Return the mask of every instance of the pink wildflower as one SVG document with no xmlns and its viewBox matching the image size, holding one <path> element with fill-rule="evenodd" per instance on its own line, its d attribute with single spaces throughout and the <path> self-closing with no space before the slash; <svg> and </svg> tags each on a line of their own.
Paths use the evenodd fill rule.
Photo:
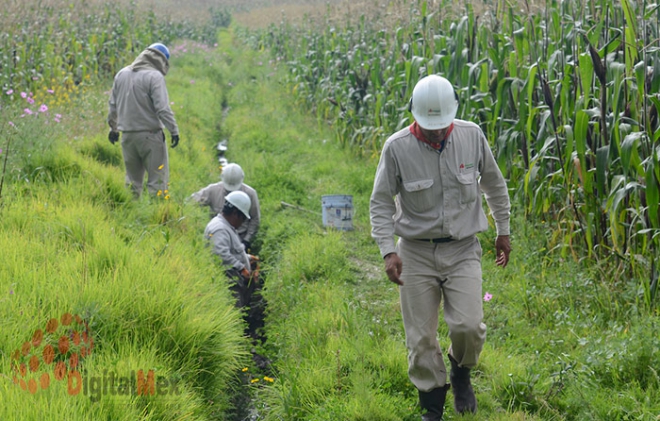
<svg viewBox="0 0 660 421">
<path fill-rule="evenodd" d="M 6 94 L 9 95 L 13 94 L 14 90 L 13 92 L 13 89 L 8 89 L 10 90 L 6 91 Z"/>
<path fill-rule="evenodd" d="M 32 97 L 29 97 L 26 99 L 29 104 L 34 104 L 35 101 L 34 100 Z"/>
<path fill-rule="evenodd" d="M 42 104 L 39 108 L 39 111 L 43 113 L 49 110 L 48 109 L 48 108 L 46 104 Z"/>
<path fill-rule="evenodd" d="M 54 92 L 54 90 L 52 89 L 47 89 L 47 91 L 49 94 L 53 94 Z"/>
<path fill-rule="evenodd" d="M 55 114 L 55 118 L 60 119 L 62 118 L 62 115 L 60 114 Z"/>
<path fill-rule="evenodd" d="M 486 292 L 483 298 L 483 300 L 487 302 L 491 300 L 493 298 L 492 294 L 488 293 L 489 292 Z"/>
<path fill-rule="evenodd" d="M 25 110 L 24 108 L 24 113 L 27 115 L 29 115 L 33 114 L 32 110 L 28 108 L 26 108 Z"/>
<path fill-rule="evenodd" d="M 22 98 L 27 98 L 27 93 L 23 92 L 21 92 L 20 95 Z"/>
</svg>

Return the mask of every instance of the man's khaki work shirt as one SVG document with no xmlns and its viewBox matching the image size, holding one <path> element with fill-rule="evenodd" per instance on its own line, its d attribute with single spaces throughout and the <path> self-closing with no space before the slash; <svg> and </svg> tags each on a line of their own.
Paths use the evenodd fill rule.
<svg viewBox="0 0 660 421">
<path fill-rule="evenodd" d="M 142 52 L 131 65 L 120 70 L 115 77 L 109 101 L 108 122 L 112 131 L 117 132 L 156 131 L 166 127 L 172 135 L 179 135 L 179 130 L 173 113 L 170 106 L 165 80 L 169 67 L 168 60 L 160 53 L 147 49 Z"/>
<path fill-rule="evenodd" d="M 204 232 L 205 239 L 211 243 L 213 247 L 213 253 L 217 255 L 221 258 L 223 266 L 227 269 L 234 269 L 239 272 L 244 268 L 250 271 L 250 266 L 249 257 L 246 252 L 243 244 L 235 229 L 225 218 L 221 213 L 213 218 L 207 225 Z"/>
<path fill-rule="evenodd" d="M 488 228 L 488 222 L 482 205 L 481 192 L 483 192 L 496 225 L 497 235 L 509 235 L 510 202 L 506 183 L 498 167 L 482 130 L 474 123 L 456 119 L 453 130 L 445 141 L 446 145 L 440 153 L 416 138 L 407 127 L 392 135 L 384 144 L 377 170 L 370 202 L 370 213 L 373 237 L 377 243 L 383 257 L 395 251 L 394 235 L 408 239 L 429 239 L 449 237 L 458 240 L 471 236 Z"/>
</svg>

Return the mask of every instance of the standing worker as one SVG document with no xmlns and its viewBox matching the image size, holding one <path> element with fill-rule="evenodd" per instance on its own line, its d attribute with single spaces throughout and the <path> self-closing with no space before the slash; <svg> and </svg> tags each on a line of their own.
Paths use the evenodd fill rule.
<svg viewBox="0 0 660 421">
<path fill-rule="evenodd" d="M 486 337 L 486 326 L 483 322 L 481 258 L 482 250 L 476 235 L 489 227 L 482 205 L 481 191 L 484 195 L 496 224 L 496 265 L 506 267 L 511 249 L 509 237 L 510 202 L 506 183 L 495 161 L 484 134 L 477 124 L 455 118 L 458 107 L 458 96 L 448 80 L 435 74 L 420 80 L 415 86 L 409 106 L 415 120 L 412 125 L 393 134 L 384 144 L 377 170 L 370 202 L 372 234 L 385 261 L 385 270 L 390 281 L 399 285 L 400 299 L 408 352 L 408 376 L 418 390 L 423 421 L 438 421 L 442 419 L 448 385 L 444 357 L 437 338 L 440 303 L 444 299 L 444 319 L 448 326 L 451 344 L 448 353 L 451 369 L 449 377 L 454 396 L 454 406 L 457 413 L 476 412 L 477 404 L 470 378 L 470 370 L 476 365 Z"/>
<path fill-rule="evenodd" d="M 259 229 L 260 223 L 260 210 L 258 196 L 256 190 L 249 186 L 243 183 L 244 179 L 244 173 L 240 165 L 234 163 L 230 163 L 223 168 L 221 175 L 221 182 L 211 184 L 195 193 L 192 194 L 192 198 L 201 205 L 210 207 L 211 218 L 221 213 L 225 202 L 225 198 L 230 192 L 237 191 L 241 191 L 247 194 L 251 201 L 251 205 L 249 211 L 249 217 L 237 230 L 246 250 L 250 250 L 253 241 Z"/>
<path fill-rule="evenodd" d="M 142 52 L 132 64 L 120 70 L 115 77 L 109 102 L 108 122 L 110 127 L 109 140 L 114 145 L 119 139 L 119 131 L 123 134 L 121 144 L 126 172 L 126 184 L 130 185 L 136 199 L 142 194 L 145 171 L 148 175 L 147 189 L 150 195 L 166 195 L 169 181 L 169 167 L 167 147 L 163 126 L 167 128 L 171 135 L 171 147 L 175 148 L 179 142 L 179 130 L 169 103 L 168 94 L 164 78 L 168 71 L 170 54 L 168 48 L 160 43 L 154 43 Z"/>
</svg>

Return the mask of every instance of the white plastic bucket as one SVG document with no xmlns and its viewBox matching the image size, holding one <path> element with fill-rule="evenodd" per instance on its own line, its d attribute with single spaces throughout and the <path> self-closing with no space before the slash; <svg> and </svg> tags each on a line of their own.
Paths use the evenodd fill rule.
<svg viewBox="0 0 660 421">
<path fill-rule="evenodd" d="M 352 221 L 353 217 L 353 205 L 352 201 L 353 197 L 350 195 L 324 195 L 322 198 L 322 210 L 323 226 L 345 231 L 353 229 Z"/>
</svg>

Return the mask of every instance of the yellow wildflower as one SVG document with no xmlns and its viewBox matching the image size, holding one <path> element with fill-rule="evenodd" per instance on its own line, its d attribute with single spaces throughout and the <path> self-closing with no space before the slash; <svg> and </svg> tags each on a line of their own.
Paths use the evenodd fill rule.
<svg viewBox="0 0 660 421">
<path fill-rule="evenodd" d="M 251 384 L 252 382 L 253 384 L 259 382 L 260 380 L 259 378 L 255 378 L 251 380 Z"/>
<path fill-rule="evenodd" d="M 248 371 L 248 367 L 245 367 L 240 371 L 244 372 Z"/>
<path fill-rule="evenodd" d="M 164 164 L 161 164 L 158 168 L 158 170 L 160 170 L 164 168 Z"/>
<path fill-rule="evenodd" d="M 271 383 L 274 382 L 274 379 L 267 376 L 264 376 L 263 380 Z"/>
<path fill-rule="evenodd" d="M 162 191 L 160 190 L 158 190 L 157 195 L 157 196 L 161 196 L 162 195 Z"/>
</svg>

